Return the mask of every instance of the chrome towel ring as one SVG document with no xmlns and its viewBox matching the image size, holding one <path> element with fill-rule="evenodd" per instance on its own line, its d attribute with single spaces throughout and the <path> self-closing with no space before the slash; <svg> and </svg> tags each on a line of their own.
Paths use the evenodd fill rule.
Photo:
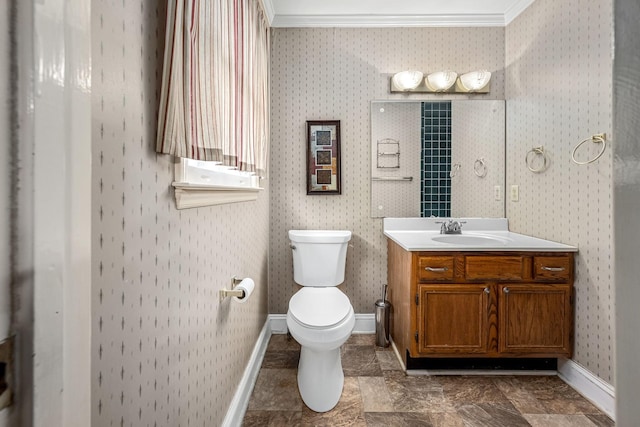
<svg viewBox="0 0 640 427">
<path fill-rule="evenodd" d="M 452 178 L 456 176 L 457 176 L 459 169 L 460 171 L 461 165 L 460 163 L 456 163 L 454 164 L 453 164 L 449 175 Z"/>
<path fill-rule="evenodd" d="M 487 174 L 487 166 L 486 166 L 484 158 L 478 158 L 474 163 L 474 171 L 475 175 L 481 178 L 484 178 Z"/>
<path fill-rule="evenodd" d="M 527 167 L 531 172 L 536 173 L 540 173 L 545 171 L 548 167 L 549 162 L 548 157 L 545 151 L 543 146 L 538 147 L 534 147 L 526 154 L 525 161 Z M 543 161 L 541 166 L 538 168 L 533 168 L 533 161 L 539 156 L 541 156 Z"/>
<path fill-rule="evenodd" d="M 573 162 L 579 165 L 583 165 L 592 163 L 599 159 L 603 154 L 606 148 L 606 136 L 605 132 L 600 134 L 595 134 L 590 137 L 585 139 L 576 145 L 571 154 L 571 158 Z M 594 143 L 601 143 L 602 147 L 599 153 L 593 158 L 589 160 L 585 161 L 580 161 L 576 160 L 575 155 L 576 151 L 587 141 L 590 141 Z"/>
</svg>

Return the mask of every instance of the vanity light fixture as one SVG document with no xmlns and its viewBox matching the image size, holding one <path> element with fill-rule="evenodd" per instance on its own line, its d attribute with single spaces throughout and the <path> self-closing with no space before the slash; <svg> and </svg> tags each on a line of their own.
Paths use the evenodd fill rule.
<svg viewBox="0 0 640 427">
<path fill-rule="evenodd" d="M 489 93 L 490 87 L 491 72 L 484 70 L 479 70 L 468 72 L 459 76 L 456 72 L 449 70 L 440 71 L 428 74 L 423 80 L 424 73 L 417 71 L 412 71 L 404 71 L 394 74 L 390 80 L 390 93 L 397 93 L 475 93 L 482 94 Z"/>
<path fill-rule="evenodd" d="M 444 71 L 441 71 L 429 74 L 425 79 L 425 84 L 427 88 L 434 92 L 443 92 L 448 90 L 455 84 L 458 74 L 453 71 L 448 70 Z"/>
<path fill-rule="evenodd" d="M 484 87 L 488 85 L 491 77 L 491 73 L 486 70 L 477 70 L 461 75 L 459 79 L 459 84 L 461 91 L 468 92 L 477 92 L 481 91 Z"/>
<path fill-rule="evenodd" d="M 423 73 L 419 71 L 409 70 L 396 73 L 392 78 L 392 83 L 398 90 L 402 91 L 406 91 L 416 89 L 420 84 L 423 78 Z"/>
</svg>

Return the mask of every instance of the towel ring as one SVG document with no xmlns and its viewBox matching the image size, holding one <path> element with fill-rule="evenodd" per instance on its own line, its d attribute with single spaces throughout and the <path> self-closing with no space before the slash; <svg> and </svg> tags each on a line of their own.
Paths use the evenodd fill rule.
<svg viewBox="0 0 640 427">
<path fill-rule="evenodd" d="M 547 169 L 548 165 L 548 157 L 544 150 L 543 146 L 538 147 L 534 147 L 527 153 L 525 158 L 525 162 L 529 170 L 534 173 L 539 173 L 543 172 Z M 536 169 L 532 167 L 533 161 L 537 156 L 542 156 L 543 160 L 542 166 Z M 533 156 L 530 155 L 533 154 Z"/>
<path fill-rule="evenodd" d="M 461 167 L 461 165 L 460 163 L 456 163 L 454 164 L 453 164 L 449 175 L 450 175 L 451 178 L 456 177 L 458 172 Z"/>
<path fill-rule="evenodd" d="M 487 166 L 486 166 L 484 158 L 478 158 L 474 163 L 474 172 L 478 177 L 483 178 L 487 175 Z"/>
<path fill-rule="evenodd" d="M 595 134 L 590 137 L 585 139 L 576 145 L 571 154 L 571 158 L 573 162 L 579 165 L 584 165 L 592 163 L 599 159 L 603 154 L 606 148 L 606 133 L 600 134 Z M 602 143 L 602 147 L 599 153 L 593 158 L 589 160 L 585 161 L 580 161 L 576 160 L 575 155 L 576 151 L 587 141 L 590 141 L 594 143 Z"/>
</svg>

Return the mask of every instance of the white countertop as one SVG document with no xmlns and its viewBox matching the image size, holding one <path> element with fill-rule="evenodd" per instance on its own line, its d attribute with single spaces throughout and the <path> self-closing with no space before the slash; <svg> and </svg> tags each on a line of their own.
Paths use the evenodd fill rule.
<svg viewBox="0 0 640 427">
<path fill-rule="evenodd" d="M 383 225 L 384 235 L 391 239 L 407 251 L 525 251 L 548 252 L 578 252 L 577 247 L 511 232 L 508 229 L 508 222 L 506 218 L 452 218 L 456 220 L 465 222 L 462 227 L 462 233 L 458 235 L 452 234 L 440 234 L 441 221 L 447 221 L 451 218 L 384 218 Z"/>
</svg>

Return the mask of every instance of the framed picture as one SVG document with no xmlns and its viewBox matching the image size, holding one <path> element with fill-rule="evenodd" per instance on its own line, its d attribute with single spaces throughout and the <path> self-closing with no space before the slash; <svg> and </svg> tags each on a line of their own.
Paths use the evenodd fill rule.
<svg viewBox="0 0 640 427">
<path fill-rule="evenodd" d="M 307 195 L 320 194 L 341 194 L 340 147 L 340 121 L 336 120 L 329 121 L 307 121 Z"/>
</svg>

